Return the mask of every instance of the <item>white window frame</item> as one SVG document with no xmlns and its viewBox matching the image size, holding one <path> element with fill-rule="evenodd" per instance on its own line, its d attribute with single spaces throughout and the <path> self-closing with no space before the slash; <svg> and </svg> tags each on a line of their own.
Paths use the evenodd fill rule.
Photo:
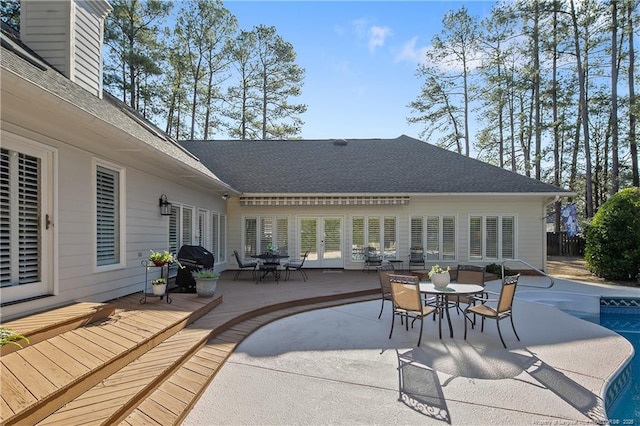
<svg viewBox="0 0 640 426">
<path fill-rule="evenodd" d="M 414 215 L 409 218 L 409 250 L 411 250 L 412 231 L 411 227 L 414 219 L 421 219 L 422 223 L 422 247 L 426 262 L 456 262 L 458 259 L 458 240 L 459 224 L 458 215 Z M 428 258 L 428 246 L 427 241 L 429 230 L 428 224 L 429 219 L 433 219 L 438 218 L 438 259 Z M 453 258 L 444 258 L 444 219 L 453 219 L 454 224 L 453 241 L 455 247 L 453 252 L 454 254 Z"/>
<path fill-rule="evenodd" d="M 468 258 L 472 261 L 496 261 L 518 259 L 517 249 L 518 223 L 518 218 L 516 214 L 471 214 L 468 220 Z M 487 257 L 487 218 L 497 218 L 497 257 Z M 503 218 L 512 219 L 513 223 L 512 227 L 513 231 L 512 239 L 513 245 L 513 252 L 512 257 L 504 257 L 503 252 Z M 481 218 L 481 256 L 476 256 L 472 257 L 471 252 L 472 243 L 471 226 L 471 221 L 476 218 Z"/>
<path fill-rule="evenodd" d="M 351 261 L 364 262 L 364 254 L 366 250 L 370 245 L 369 230 L 370 219 L 374 218 L 379 220 L 380 230 L 379 228 L 380 237 L 378 242 L 379 246 L 378 250 L 384 261 L 385 260 L 395 260 L 399 259 L 398 253 L 399 229 L 399 219 L 398 215 L 393 215 L 375 214 L 371 215 L 361 214 L 354 214 L 350 216 L 350 224 L 349 224 L 351 231 L 350 239 L 351 255 Z M 395 232 L 396 252 L 395 257 L 384 257 L 385 239 L 385 220 L 390 218 L 393 218 L 395 222 Z M 363 217 L 364 223 L 364 245 L 361 251 L 354 246 L 353 236 L 354 224 L 354 219 Z"/>
<path fill-rule="evenodd" d="M 194 206 L 187 205 L 172 201 L 170 201 L 173 209 L 177 209 L 178 210 L 176 239 L 177 237 L 175 252 L 175 256 L 183 245 L 194 245 L 194 240 L 198 234 L 198 215 Z M 191 241 L 185 241 L 185 211 L 190 211 L 191 213 L 190 233 L 191 237 Z M 171 242 L 170 238 L 171 234 L 171 225 L 169 221 L 167 228 L 167 247 L 171 247 Z"/>
<path fill-rule="evenodd" d="M 215 264 L 226 263 L 226 214 L 216 211 L 211 211 L 209 215 L 211 227 L 210 225 L 209 238 L 211 239 L 210 250 L 214 255 L 215 259 Z M 215 242 L 215 248 L 213 247 Z"/>
<path fill-rule="evenodd" d="M 100 159 L 94 158 L 92 166 L 93 210 L 93 247 L 95 251 L 93 256 L 94 272 L 102 272 L 126 268 L 126 169 L 116 164 Z M 97 175 L 98 167 L 108 169 L 118 174 L 118 216 L 118 236 L 119 256 L 115 263 L 105 265 L 97 265 L 97 218 Z"/>
<path fill-rule="evenodd" d="M 271 243 L 277 247 L 279 236 L 277 223 L 278 219 L 285 219 L 287 223 L 287 229 L 285 233 L 285 238 L 287 242 L 288 251 L 292 248 L 291 243 L 289 240 L 289 235 L 291 228 L 291 223 L 290 216 L 285 214 L 264 214 L 262 215 L 242 215 L 242 247 L 240 255 L 244 258 L 248 255 L 255 255 L 261 253 L 248 253 L 246 250 L 247 245 L 246 236 L 246 220 L 251 219 L 256 221 L 256 240 L 254 243 L 255 251 L 261 251 L 262 249 L 261 243 L 262 231 L 261 227 L 262 225 L 262 219 L 271 219 L 272 221 L 273 231 L 271 235 Z"/>
</svg>

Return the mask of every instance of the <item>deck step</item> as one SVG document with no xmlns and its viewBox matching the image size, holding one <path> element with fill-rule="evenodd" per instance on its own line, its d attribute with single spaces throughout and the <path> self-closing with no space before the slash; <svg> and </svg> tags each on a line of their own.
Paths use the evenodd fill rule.
<svg viewBox="0 0 640 426">
<path fill-rule="evenodd" d="M 0 410 L 0 424 L 36 424 L 106 379 L 125 368 L 158 346 L 164 345 L 144 360 L 154 360 L 147 368 L 155 369 L 164 364 L 168 355 L 151 358 L 168 348 L 167 353 L 174 354 L 171 345 L 182 345 L 187 347 L 200 339 L 204 343 L 208 333 L 199 338 L 193 331 L 172 339 L 179 332 L 222 302 L 222 295 L 214 298 L 201 301 L 197 308 L 181 306 L 178 298 L 174 296 L 172 304 L 163 303 L 161 307 L 149 303 L 142 306 L 131 303 L 133 309 L 120 311 L 100 322 L 73 329 L 28 346 L 21 350 L 0 357 L 0 381 L 2 385 L 2 394 Z M 133 378 L 140 376 L 141 372 L 136 372 Z"/>
<path fill-rule="evenodd" d="M 306 304 L 299 304 L 286 308 L 261 314 L 256 313 L 254 317 L 248 318 L 238 323 L 234 321 L 229 327 L 222 325 L 216 330 L 224 330 L 216 335 L 215 331 L 206 344 L 143 400 L 137 402 L 136 406 L 130 414 L 121 421 L 121 425 L 157 424 L 151 419 L 161 419 L 164 425 L 177 425 L 181 424 L 235 348 L 248 336 L 259 328 L 275 320 L 306 311 L 323 308 L 378 299 L 377 295 L 366 294 L 345 299 L 330 298 L 321 302 Z M 200 322 L 207 322 L 206 316 L 199 321 L 191 326 L 197 328 Z"/>
<path fill-rule="evenodd" d="M 28 338 L 29 342 L 21 341 L 17 342 L 24 348 L 37 343 L 66 332 L 106 318 L 112 315 L 115 311 L 115 305 L 107 303 L 97 303 L 81 302 L 15 320 L 4 322 L 1 327 L 10 329 L 16 333 L 23 335 Z M 21 349 L 19 346 L 10 344 L 8 345 L 0 346 L 0 356 L 6 355 Z"/>
</svg>

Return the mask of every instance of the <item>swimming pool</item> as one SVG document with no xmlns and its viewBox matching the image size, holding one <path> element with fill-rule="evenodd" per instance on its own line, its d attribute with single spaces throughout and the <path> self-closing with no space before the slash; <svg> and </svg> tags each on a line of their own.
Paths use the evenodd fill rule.
<svg viewBox="0 0 640 426">
<path fill-rule="evenodd" d="M 601 298 L 599 315 L 588 314 L 586 315 L 568 311 L 571 314 L 601 325 L 616 332 L 627 339 L 634 346 L 634 356 L 631 361 L 612 382 L 607 390 L 607 397 L 605 403 L 608 418 L 611 425 L 640 425 L 640 299 L 624 298 Z"/>
</svg>

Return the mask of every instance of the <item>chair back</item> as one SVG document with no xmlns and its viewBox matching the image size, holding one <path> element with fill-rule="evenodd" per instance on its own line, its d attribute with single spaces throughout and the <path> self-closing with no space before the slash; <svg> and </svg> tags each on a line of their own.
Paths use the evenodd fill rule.
<svg viewBox="0 0 640 426">
<path fill-rule="evenodd" d="M 461 283 L 472 284 L 477 284 L 485 287 L 485 266 L 467 265 L 459 265 L 457 269 L 457 282 Z"/>
<path fill-rule="evenodd" d="M 305 261 L 309 255 L 310 251 L 308 249 L 304 254 L 301 259 L 301 263 L 300 266 L 301 268 L 303 266 Z"/>
<path fill-rule="evenodd" d="M 391 292 L 394 308 L 398 308 L 410 311 L 422 311 L 422 304 L 418 277 L 412 276 L 389 274 Z"/>
<path fill-rule="evenodd" d="M 382 258 L 381 257 L 376 249 L 372 247 L 368 247 L 365 253 L 365 260 L 368 262 L 381 262 Z"/>
<path fill-rule="evenodd" d="M 239 254 L 236 249 L 235 251 L 234 249 L 234 255 L 238 264 L 239 267 L 243 267 L 244 263 L 244 262 L 241 261 Z"/>
<path fill-rule="evenodd" d="M 520 274 L 516 274 L 518 275 L 505 276 L 503 280 L 500 296 L 497 307 L 497 312 L 500 313 L 511 311 L 513 302 L 518 281 Z"/>
<path fill-rule="evenodd" d="M 392 264 L 385 264 L 377 267 L 379 278 L 381 289 L 383 295 L 387 295 L 391 293 L 391 290 L 389 274 L 394 270 Z"/>
<path fill-rule="evenodd" d="M 424 254 L 424 250 L 420 247 L 414 247 L 410 249 L 410 256 L 409 260 L 410 264 L 412 263 L 423 264 L 425 263 Z"/>
</svg>

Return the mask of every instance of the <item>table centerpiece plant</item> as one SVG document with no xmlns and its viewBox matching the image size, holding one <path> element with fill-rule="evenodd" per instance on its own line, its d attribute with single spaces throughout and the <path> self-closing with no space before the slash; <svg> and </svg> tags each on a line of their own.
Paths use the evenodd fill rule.
<svg viewBox="0 0 640 426">
<path fill-rule="evenodd" d="M 428 274 L 428 275 L 435 287 L 439 288 L 443 288 L 447 286 L 450 282 L 450 273 L 449 275 L 450 268 L 449 266 L 445 269 L 436 264 L 431 269 Z"/>
</svg>

